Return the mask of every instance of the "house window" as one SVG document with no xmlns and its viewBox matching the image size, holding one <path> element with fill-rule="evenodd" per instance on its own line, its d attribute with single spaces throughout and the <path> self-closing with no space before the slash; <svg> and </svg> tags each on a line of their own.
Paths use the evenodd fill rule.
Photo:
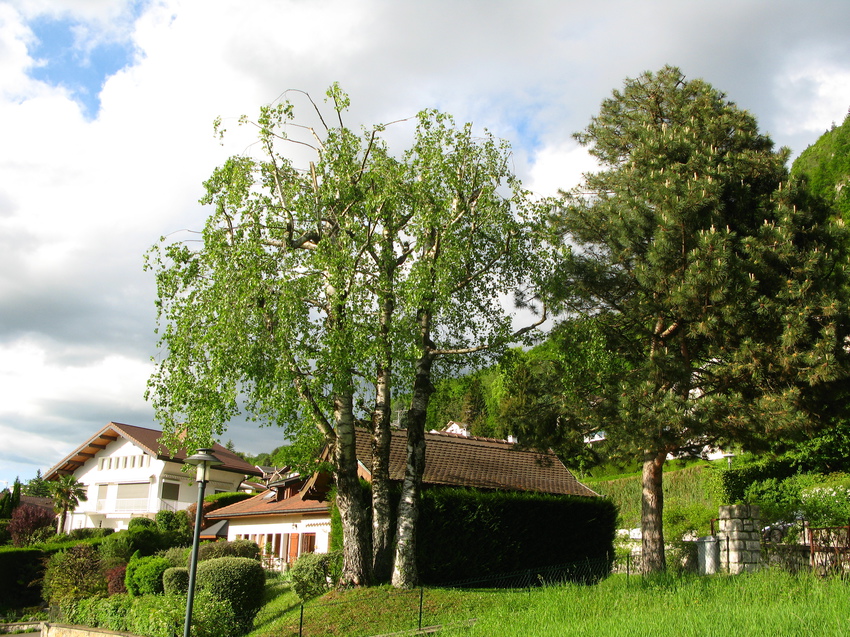
<svg viewBox="0 0 850 637">
<path fill-rule="evenodd" d="M 179 499 L 179 483 L 163 482 L 161 491 L 162 493 L 161 497 L 163 500 L 176 501 Z"/>
<path fill-rule="evenodd" d="M 104 470 L 106 468 L 106 464 L 107 458 L 101 458 L 100 457 L 98 466 L 100 470 Z"/>
<path fill-rule="evenodd" d="M 149 483 L 132 483 L 128 484 L 119 484 L 117 493 L 118 499 L 138 499 L 147 498 L 149 493 Z"/>
<path fill-rule="evenodd" d="M 301 535 L 301 554 L 312 553 L 315 551 L 316 533 L 305 533 Z"/>
<path fill-rule="evenodd" d="M 136 456 L 132 456 L 134 457 L 130 457 L 130 466 L 131 468 L 135 468 L 136 460 Z"/>
</svg>

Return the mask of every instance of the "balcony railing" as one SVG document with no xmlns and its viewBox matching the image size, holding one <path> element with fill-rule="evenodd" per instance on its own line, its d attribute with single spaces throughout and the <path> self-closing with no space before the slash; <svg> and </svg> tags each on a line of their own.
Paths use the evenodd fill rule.
<svg viewBox="0 0 850 637">
<path fill-rule="evenodd" d="M 97 512 L 129 512 L 148 511 L 149 498 L 124 498 L 115 500 L 103 499 L 98 499 L 97 504 Z"/>
</svg>

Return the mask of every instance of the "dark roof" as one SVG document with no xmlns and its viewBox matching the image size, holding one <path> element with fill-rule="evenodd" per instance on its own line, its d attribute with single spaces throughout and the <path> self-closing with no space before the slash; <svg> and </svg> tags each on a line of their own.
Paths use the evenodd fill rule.
<svg viewBox="0 0 850 637">
<path fill-rule="evenodd" d="M 60 475 L 72 473 L 110 443 L 121 437 L 128 439 L 150 455 L 158 459 L 178 462 L 182 463 L 188 455 L 185 448 L 172 455 L 166 448 L 159 443 L 162 431 L 119 423 L 110 422 L 87 441 L 48 471 L 45 475 L 45 479 L 54 479 Z M 216 443 L 212 447 L 215 455 L 225 463 L 216 467 L 219 470 L 245 475 L 262 476 L 261 471 L 221 445 Z"/>
<path fill-rule="evenodd" d="M 599 495 L 579 482 L 552 451 L 542 452 L 523 449 L 514 443 L 496 439 L 469 437 L 441 432 L 425 433 L 426 451 L 423 484 L 473 487 L 485 489 L 527 491 L 555 494 L 587 496 L 594 497 Z M 391 480 L 403 480 L 406 463 L 406 430 L 392 430 L 389 471 Z M 357 456 L 366 467 L 370 466 L 371 450 L 369 432 L 364 429 L 357 429 Z"/>
<path fill-rule="evenodd" d="M 52 498 L 44 497 L 21 495 L 20 498 L 20 504 L 25 504 L 54 512 L 54 503 Z"/>
<path fill-rule="evenodd" d="M 320 501 L 303 499 L 304 491 L 299 492 L 288 498 L 281 500 L 277 500 L 277 491 L 273 488 L 261 494 L 212 511 L 204 516 L 209 519 L 227 519 L 241 517 L 249 517 L 273 515 L 277 516 L 289 514 L 320 513 L 324 514 L 328 512 L 330 507 L 329 503 Z"/>
<path fill-rule="evenodd" d="M 199 534 L 199 539 L 216 539 L 220 537 L 227 538 L 228 532 L 229 522 L 226 520 L 221 520 L 201 530 Z"/>
</svg>

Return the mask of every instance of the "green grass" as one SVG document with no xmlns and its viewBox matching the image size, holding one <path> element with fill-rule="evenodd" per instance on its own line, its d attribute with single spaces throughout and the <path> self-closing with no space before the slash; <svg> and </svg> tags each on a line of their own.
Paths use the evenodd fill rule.
<svg viewBox="0 0 850 637">
<path fill-rule="evenodd" d="M 809 574 L 796 576 L 772 569 L 756 573 L 734 576 L 649 578 L 614 576 L 594 586 L 570 585 L 518 591 L 425 589 L 423 626 L 477 620 L 473 627 L 444 629 L 439 635 L 472 637 L 597 636 L 707 637 L 751 634 L 775 637 L 805 635 L 850 635 L 850 584 L 839 579 L 819 579 Z M 417 628 L 419 591 L 401 592 L 385 587 L 329 593 L 305 606 L 304 636 L 335 635 L 371 635 Z M 264 609 L 250 637 L 285 637 L 298 634 L 299 608 L 293 594 L 279 588 L 277 597 Z"/>
<path fill-rule="evenodd" d="M 714 474 L 716 470 L 711 463 L 704 461 L 679 468 L 674 460 L 665 467 L 663 484 L 666 509 L 681 508 L 685 509 L 704 508 L 712 513 L 709 517 L 716 517 L 720 502 L 719 493 L 715 484 L 716 478 Z M 583 480 L 586 485 L 602 495 L 610 498 L 619 509 L 618 528 L 632 528 L 640 526 L 641 492 L 641 478 L 638 474 L 613 478 L 609 476 L 598 479 L 591 478 Z"/>
</svg>

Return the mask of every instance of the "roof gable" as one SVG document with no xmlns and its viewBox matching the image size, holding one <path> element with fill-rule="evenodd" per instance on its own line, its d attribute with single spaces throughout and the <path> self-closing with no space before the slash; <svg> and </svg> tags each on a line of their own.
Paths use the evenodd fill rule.
<svg viewBox="0 0 850 637">
<path fill-rule="evenodd" d="M 158 459 L 182 463 L 188 455 L 185 448 L 171 455 L 166 448 L 159 443 L 162 431 L 120 423 L 110 422 L 89 439 L 49 470 L 45 475 L 45 479 L 53 479 L 63 474 L 72 473 L 94 457 L 97 452 L 103 450 L 111 443 L 123 438 L 132 442 L 147 454 Z M 246 475 L 262 475 L 261 471 L 221 445 L 216 443 L 213 446 L 214 454 L 225 463 L 215 468 L 219 470 Z"/>
</svg>

